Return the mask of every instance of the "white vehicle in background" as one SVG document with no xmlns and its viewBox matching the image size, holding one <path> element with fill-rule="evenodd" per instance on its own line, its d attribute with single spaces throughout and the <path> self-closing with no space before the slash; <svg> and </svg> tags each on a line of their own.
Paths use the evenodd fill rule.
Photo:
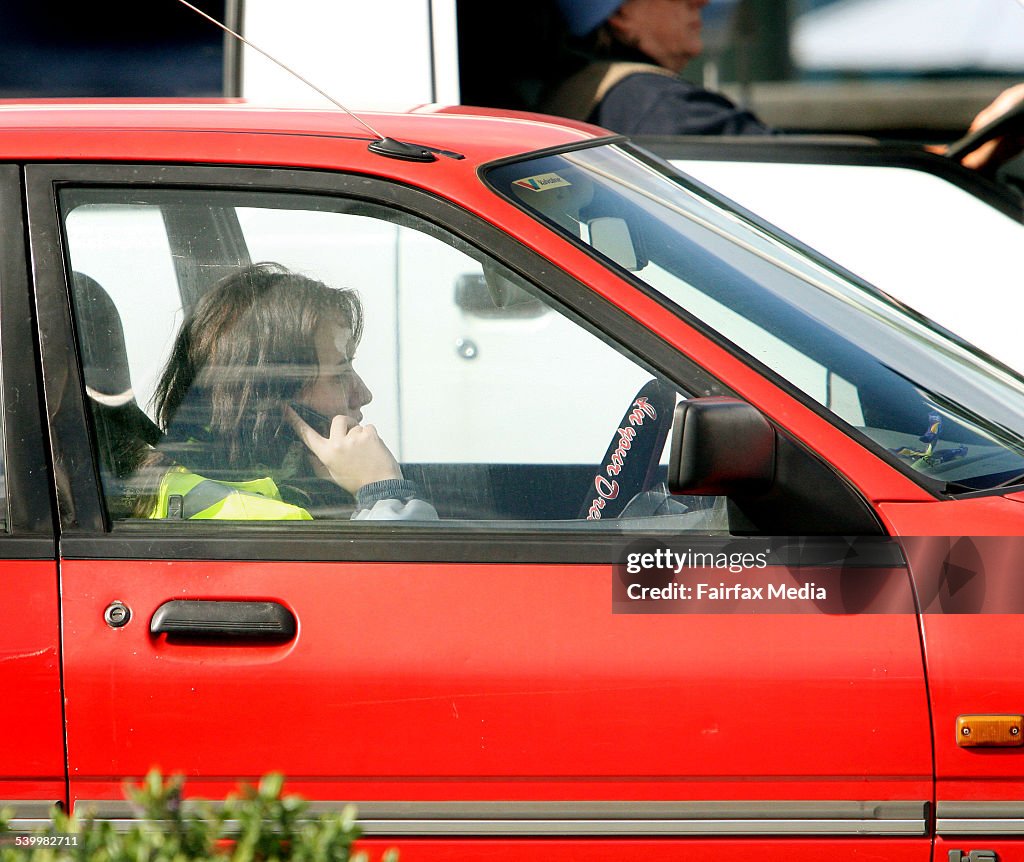
<svg viewBox="0 0 1024 862">
<path fill-rule="evenodd" d="M 1017 298 L 1021 277 L 1018 254 L 1024 240 L 1021 198 L 1013 186 L 993 183 L 945 158 L 910 147 L 865 141 L 804 142 L 797 140 L 743 141 L 661 139 L 641 141 L 680 168 L 910 307 L 967 340 L 1018 372 L 1024 372 L 1024 340 L 1020 339 Z"/>
<path fill-rule="evenodd" d="M 913 146 L 883 145 L 871 140 L 781 136 L 768 139 L 651 139 L 640 142 L 679 168 L 1017 371 L 1024 371 L 1024 344 L 1015 315 L 1007 313 L 1018 277 L 1015 257 L 1024 236 L 1019 198 L 950 162 Z M 319 223 L 300 226 L 311 241 L 282 233 L 280 225 L 245 224 L 254 256 L 325 276 L 331 284 L 362 289 L 392 285 L 383 304 L 371 310 L 372 332 L 361 350 L 361 364 L 370 382 L 399 379 L 403 383 L 400 403 L 379 398 L 366 411 L 405 459 L 416 459 L 422 451 L 443 452 L 442 441 L 431 439 L 434 380 L 500 377 L 516 387 L 518 405 L 529 407 L 546 368 L 580 368 L 580 386 L 600 386 L 585 373 L 594 345 L 573 343 L 572 334 L 553 331 L 564 321 L 523 304 L 495 310 L 486 300 L 486 285 L 455 253 L 440 254 L 394 224 L 362 236 L 362 247 L 327 262 L 308 258 L 302 249 L 326 247 L 314 239 L 337 227 Z M 260 50 L 225 39 L 225 80 L 228 93 L 293 109 L 325 106 L 324 95 L 262 54 L 263 50 L 350 108 L 441 110 L 467 98 L 465 62 L 479 62 L 480 43 L 495 52 L 493 67 L 502 69 L 510 33 L 471 34 L 487 18 L 476 4 L 446 0 L 391 0 L 370 4 L 324 0 L 227 0 L 227 23 Z M 555 445 L 523 439 L 508 460 L 575 459 L 580 451 L 600 448 L 605 429 L 592 429 L 583 420 Z M 149 345 L 138 345 L 139 361 L 153 365 L 134 376 L 144 403 L 160 365 Z M 541 330 L 549 351 L 525 364 L 515 346 Z M 447 456 L 463 462 L 482 457 L 467 440 L 488 440 L 481 425 L 481 435 L 465 437 Z M 427 284 L 447 284 L 448 304 L 422 306 Z M 806 367 L 798 375 L 812 386 L 830 386 L 819 367 Z M 124 274 L 97 271 L 91 274 L 114 290 Z M 80 225 L 83 235 L 112 227 L 97 213 L 95 223 Z M 521 10 L 526 22 L 544 0 L 527 0 Z M 793 360 L 779 347 L 767 361 L 781 366 Z M 529 53 L 530 24 L 524 22 L 521 50 Z M 472 428 L 482 417 L 467 414 L 463 424 Z M 709 29 L 723 28 L 709 13 Z M 414 368 L 401 360 L 421 356 Z M 96 269 L 83 260 L 82 271 Z"/>
<path fill-rule="evenodd" d="M 359 3 L 343 0 L 226 0 L 227 24 L 253 43 L 353 109 L 403 109 L 427 103 L 456 104 L 460 102 L 458 38 L 456 0 L 387 0 L 375 3 Z M 321 95 L 254 49 L 225 38 L 225 92 L 263 103 L 324 107 L 326 103 Z"/>
</svg>

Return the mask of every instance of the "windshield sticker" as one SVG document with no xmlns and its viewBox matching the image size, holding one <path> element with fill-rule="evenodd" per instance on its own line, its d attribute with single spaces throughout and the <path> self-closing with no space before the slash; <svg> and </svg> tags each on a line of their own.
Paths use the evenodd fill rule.
<svg viewBox="0 0 1024 862">
<path fill-rule="evenodd" d="M 555 188 L 571 186 L 571 183 L 557 174 L 552 172 L 533 176 L 514 181 L 513 184 L 519 187 L 536 191 L 543 191 Z"/>
</svg>

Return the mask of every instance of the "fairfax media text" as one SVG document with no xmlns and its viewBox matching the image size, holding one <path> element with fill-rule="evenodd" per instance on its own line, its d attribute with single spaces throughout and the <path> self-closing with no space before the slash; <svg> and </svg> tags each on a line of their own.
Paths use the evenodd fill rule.
<svg viewBox="0 0 1024 862">
<path fill-rule="evenodd" d="M 811 581 L 798 586 L 783 584 L 770 584 L 758 587 L 748 586 L 738 583 L 728 585 L 723 582 L 715 585 L 705 583 L 689 584 L 674 583 L 659 587 L 649 587 L 634 583 L 627 588 L 627 595 L 630 600 L 723 601 L 804 600 L 827 600 L 827 590 Z"/>
</svg>

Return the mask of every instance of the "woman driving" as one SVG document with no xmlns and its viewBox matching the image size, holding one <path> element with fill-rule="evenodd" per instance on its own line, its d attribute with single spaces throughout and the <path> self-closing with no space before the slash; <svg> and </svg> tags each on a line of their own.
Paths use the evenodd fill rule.
<svg viewBox="0 0 1024 862">
<path fill-rule="evenodd" d="M 135 516 L 164 519 L 310 520 L 309 473 L 351 494 L 355 501 L 354 519 L 436 519 L 435 509 L 422 499 L 372 425 L 362 425 L 362 409 L 373 397 L 351 364 L 362 333 L 362 306 L 355 291 L 334 289 L 271 262 L 243 268 L 218 282 L 202 297 L 179 331 L 153 397 L 156 418 L 165 435 L 138 473 Z"/>
</svg>

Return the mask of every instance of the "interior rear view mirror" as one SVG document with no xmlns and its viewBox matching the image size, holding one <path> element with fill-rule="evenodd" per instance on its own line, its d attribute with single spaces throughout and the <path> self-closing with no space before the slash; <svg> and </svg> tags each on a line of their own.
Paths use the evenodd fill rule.
<svg viewBox="0 0 1024 862">
<path fill-rule="evenodd" d="M 588 222 L 590 237 L 590 244 L 594 249 L 629 271 L 637 271 L 642 268 L 641 257 L 637 252 L 628 224 L 624 219 L 616 217 L 598 217 Z"/>
</svg>

